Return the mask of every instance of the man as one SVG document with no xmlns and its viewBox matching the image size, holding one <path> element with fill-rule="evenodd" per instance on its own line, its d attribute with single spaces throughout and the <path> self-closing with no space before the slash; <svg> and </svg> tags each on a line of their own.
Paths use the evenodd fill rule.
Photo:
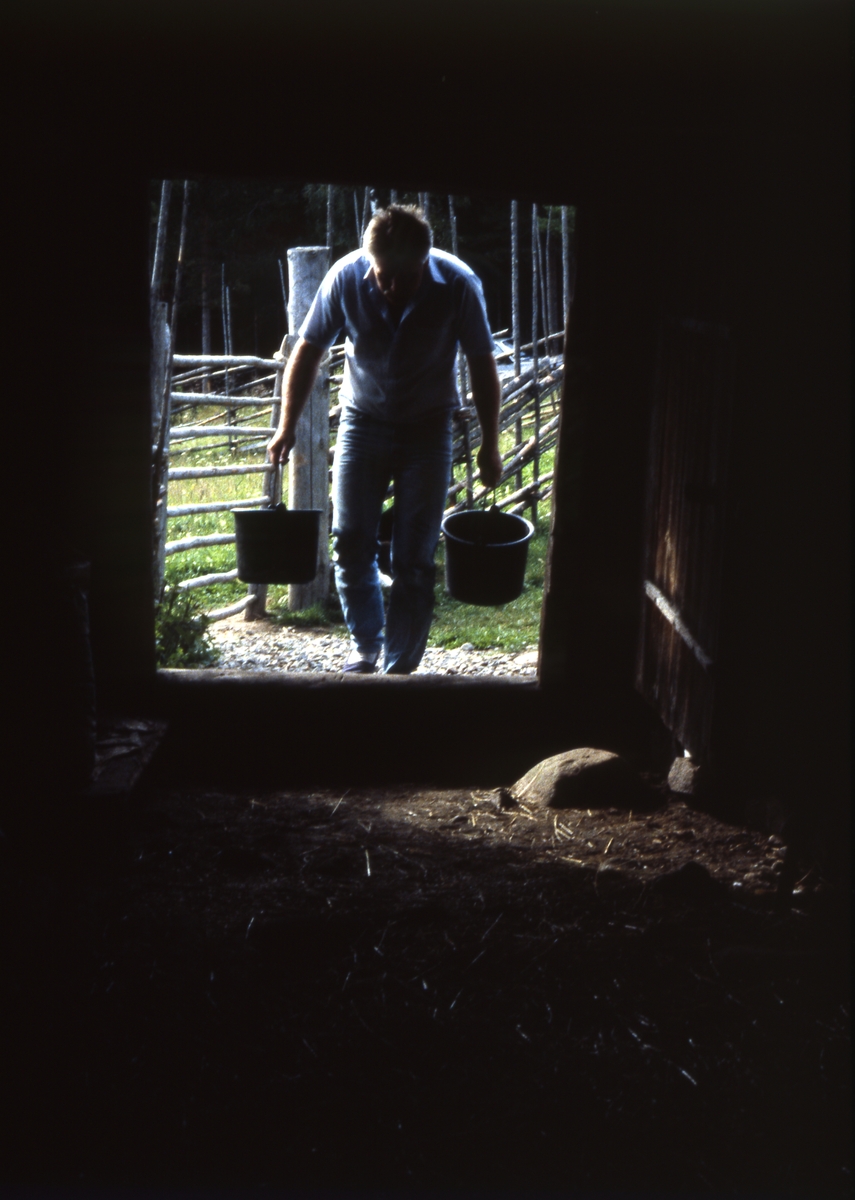
<svg viewBox="0 0 855 1200">
<path fill-rule="evenodd" d="M 340 393 L 342 408 L 333 469 L 333 523 L 335 580 L 353 646 L 343 670 L 374 673 L 384 650 L 383 670 L 389 674 L 409 674 L 420 664 L 432 620 L 436 550 L 451 472 L 452 416 L 459 403 L 455 368 L 458 343 L 468 360 L 474 404 L 483 435 L 477 463 L 485 486 L 497 485 L 502 467 L 498 446 L 499 383 L 480 280 L 460 259 L 432 248 L 431 229 L 417 209 L 394 204 L 374 215 L 366 230 L 362 248 L 337 261 L 327 275 L 300 330 L 300 339 L 288 362 L 279 427 L 268 448 L 271 462 L 285 463 L 295 443 L 297 421 L 309 397 L 324 351 L 346 333 L 344 377 Z M 390 482 L 394 483 L 395 504 L 391 562 L 392 578 L 384 638 L 384 608 L 377 564 L 378 525 Z"/>
</svg>

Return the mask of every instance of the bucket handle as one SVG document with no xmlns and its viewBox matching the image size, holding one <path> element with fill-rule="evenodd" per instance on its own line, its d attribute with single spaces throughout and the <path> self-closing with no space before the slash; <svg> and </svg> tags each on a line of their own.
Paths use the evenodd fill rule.
<svg viewBox="0 0 855 1200">
<path fill-rule="evenodd" d="M 492 497 L 492 501 L 488 507 L 487 505 L 488 489 L 485 490 L 481 498 L 481 504 L 483 512 L 490 512 L 494 510 L 498 511 L 496 503 L 496 487 L 494 486 L 491 491 Z"/>
<path fill-rule="evenodd" d="M 286 462 L 280 462 L 274 465 L 276 476 L 268 503 L 268 508 L 277 508 L 287 510 L 287 505 L 284 499 L 284 475 Z M 309 478 L 314 480 L 314 413 L 310 401 L 309 414 L 310 429 L 309 446 Z M 278 495 L 278 501 L 274 498 Z"/>
<path fill-rule="evenodd" d="M 284 499 L 284 464 L 279 463 L 274 465 L 274 477 L 273 486 L 267 499 L 267 510 L 279 509 L 287 509 Z"/>
<path fill-rule="evenodd" d="M 494 485 L 492 492 L 492 503 L 488 509 L 487 504 L 487 490 L 485 490 L 482 499 L 482 510 L 486 517 L 491 513 L 500 511 L 496 505 L 496 489 Z M 475 545 L 482 547 L 486 545 L 487 531 L 485 527 L 486 522 L 482 522 L 480 530 L 477 534 Z"/>
</svg>

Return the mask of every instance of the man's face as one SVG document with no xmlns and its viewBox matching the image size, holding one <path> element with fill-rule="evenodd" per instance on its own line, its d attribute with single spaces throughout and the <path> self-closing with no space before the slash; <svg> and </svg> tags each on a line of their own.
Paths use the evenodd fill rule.
<svg viewBox="0 0 855 1200">
<path fill-rule="evenodd" d="M 426 263 L 415 261 L 403 262 L 379 258 L 373 260 L 373 272 L 376 284 L 387 302 L 393 309 L 403 309 L 414 297 L 422 281 Z"/>
</svg>

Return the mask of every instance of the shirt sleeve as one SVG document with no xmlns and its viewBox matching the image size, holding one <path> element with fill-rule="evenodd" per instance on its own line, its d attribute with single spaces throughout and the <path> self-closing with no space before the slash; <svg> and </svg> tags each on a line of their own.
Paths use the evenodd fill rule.
<svg viewBox="0 0 855 1200">
<path fill-rule="evenodd" d="M 482 284 L 480 280 L 473 272 L 462 281 L 458 302 L 458 337 L 461 348 L 467 357 L 494 354 L 494 342 L 489 326 Z"/>
<path fill-rule="evenodd" d="M 298 332 L 299 336 L 309 343 L 321 349 L 326 349 L 334 344 L 345 324 L 345 320 L 342 299 L 342 285 L 341 272 L 334 267 L 326 275 Z"/>
</svg>

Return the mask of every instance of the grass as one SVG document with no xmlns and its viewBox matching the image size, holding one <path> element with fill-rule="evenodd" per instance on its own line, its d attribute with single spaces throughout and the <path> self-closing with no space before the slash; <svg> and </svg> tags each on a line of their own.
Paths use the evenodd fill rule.
<svg viewBox="0 0 855 1200">
<path fill-rule="evenodd" d="M 173 506 L 196 503 L 236 502 L 261 496 L 263 475 L 250 475 L 171 481 L 169 485 L 169 505 Z M 234 545 L 204 547 L 168 556 L 165 567 L 165 582 L 169 587 L 180 581 L 211 573 L 223 573 L 234 569 L 236 565 Z M 170 518 L 168 522 L 167 541 L 173 541 L 186 537 L 235 532 L 231 512 L 199 514 Z M 172 458 L 172 465 L 185 467 L 224 466 L 232 460 L 241 464 L 264 463 L 264 451 L 231 453 L 226 449 L 200 448 Z M 238 580 L 213 585 L 197 593 L 208 611 L 234 604 L 246 594 L 246 585 Z M 270 586 L 267 605 L 272 609 L 287 601 L 287 587 Z M 194 423 L 217 410 L 200 408 L 193 418 Z"/>
<path fill-rule="evenodd" d="M 524 591 L 517 600 L 494 609 L 461 604 L 446 594 L 444 583 L 444 548 L 441 541 L 438 553 L 435 618 L 429 641 L 432 646 L 453 648 L 469 643 L 477 649 L 516 651 L 538 645 L 543 581 L 548 538 L 548 504 L 541 506 L 538 528 L 530 544 Z M 260 496 L 263 476 L 257 475 L 171 481 L 169 491 L 169 505 L 245 500 Z M 185 579 L 232 570 L 236 566 L 234 545 L 204 547 L 166 557 L 165 582 L 168 588 Z M 287 609 L 288 586 L 269 586 L 267 609 L 273 619 L 296 627 L 343 626 L 340 608 L 334 594 L 325 608 L 315 607 L 296 614 Z M 169 518 L 167 540 L 174 541 L 186 537 L 235 532 L 230 512 Z M 236 580 L 194 592 L 204 609 L 208 611 L 234 604 L 246 594 L 246 585 Z M 226 465 L 232 456 L 216 437 L 217 447 L 195 449 L 172 458 L 172 466 Z M 234 455 L 234 461 L 242 463 L 264 463 L 264 451 Z M 553 452 L 548 452 L 541 457 L 541 473 L 552 470 Z M 517 489 L 515 480 L 497 489 L 497 499 Z M 195 424 L 214 412 L 201 407 L 191 418 Z M 502 450 L 507 451 L 513 444 L 513 434 L 504 435 Z M 523 472 L 523 482 L 531 481 L 531 465 Z"/>
<path fill-rule="evenodd" d="M 467 643 L 480 650 L 495 648 L 507 651 L 519 651 L 538 645 L 545 563 L 548 543 L 548 529 L 542 519 L 529 546 L 524 590 L 518 599 L 502 606 L 488 608 L 464 604 L 452 599 L 444 589 L 444 546 L 441 541 L 437 559 L 438 569 L 435 616 L 428 644 L 437 647 L 455 648 Z"/>
</svg>

